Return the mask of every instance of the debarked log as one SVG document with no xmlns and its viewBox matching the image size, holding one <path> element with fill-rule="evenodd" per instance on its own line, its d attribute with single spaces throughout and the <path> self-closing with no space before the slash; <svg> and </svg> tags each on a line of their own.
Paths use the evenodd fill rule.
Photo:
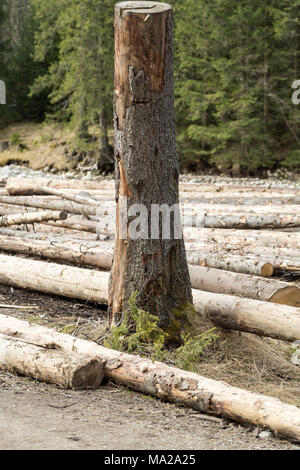
<svg viewBox="0 0 300 470">
<path fill-rule="evenodd" d="M 0 334 L 0 368 L 32 377 L 39 380 L 56 384 L 61 387 L 75 389 L 98 388 L 101 384 L 104 375 L 102 362 L 97 359 L 73 352 L 68 352 L 59 347 L 55 349 L 45 345 L 41 346 L 28 341 Z"/>
<path fill-rule="evenodd" d="M 0 217 L 0 227 L 6 227 L 14 225 L 26 224 L 39 223 L 51 221 L 59 221 L 66 220 L 68 216 L 66 212 L 62 211 L 63 212 L 53 211 L 37 211 L 35 212 L 31 212 L 7 215 Z"/>
<path fill-rule="evenodd" d="M 207 378 L 198 374 L 181 370 L 163 363 L 105 348 L 92 342 L 72 337 L 38 325 L 33 324 L 8 316 L 0 315 L 0 333 L 7 335 L 45 347 L 50 344 L 69 352 L 76 351 L 81 354 L 87 354 L 97 358 L 103 363 L 105 376 L 109 379 L 133 390 L 165 400 L 190 407 L 201 412 L 244 423 L 249 423 L 257 427 L 264 427 L 269 428 L 282 436 L 298 441 L 300 440 L 300 409 L 294 405 L 286 404 L 277 399 L 231 386 L 226 383 Z"/>
</svg>

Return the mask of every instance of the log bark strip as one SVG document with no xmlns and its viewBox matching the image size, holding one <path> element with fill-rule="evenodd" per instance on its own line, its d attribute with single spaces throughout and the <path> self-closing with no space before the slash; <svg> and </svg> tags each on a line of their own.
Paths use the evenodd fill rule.
<svg viewBox="0 0 300 470">
<path fill-rule="evenodd" d="M 69 389 L 76 389 L 99 388 L 104 376 L 103 365 L 98 359 L 72 352 L 68 352 L 61 349 L 50 349 L 45 346 L 41 346 L 26 342 L 27 341 L 0 334 L 0 368 L 19 373 L 43 381 L 57 384 L 61 387 Z"/>
<path fill-rule="evenodd" d="M 115 88 L 114 111 L 117 220 L 116 225 L 116 239 L 110 285 L 109 302 L 110 321 L 113 325 L 121 317 L 123 310 L 128 308 L 129 298 L 137 290 L 139 306 L 159 317 L 161 326 L 166 328 L 174 318 L 174 310 L 192 301 L 190 282 L 183 239 L 175 239 L 172 221 L 169 238 L 164 240 L 160 228 L 157 237 L 151 237 L 144 221 L 140 224 L 142 232 L 139 239 L 135 239 L 130 232 L 128 219 L 125 223 L 125 237 L 122 237 L 123 211 L 127 211 L 123 204 L 126 197 L 128 212 L 136 204 L 142 204 L 147 213 L 151 214 L 152 204 L 166 204 L 169 208 L 178 202 L 179 165 L 176 150 L 174 103 L 173 52 L 173 14 L 171 5 L 155 2 L 122 2 L 115 5 Z"/>
<path fill-rule="evenodd" d="M 57 347 L 69 352 L 76 351 L 81 354 L 86 354 L 97 358 L 103 363 L 105 376 L 116 383 L 123 385 L 133 390 L 165 400 L 190 407 L 202 413 L 206 413 L 249 424 L 259 427 L 269 428 L 282 436 L 296 441 L 300 441 L 300 409 L 293 405 L 286 404 L 277 399 L 245 390 L 193 373 L 180 370 L 162 363 L 108 349 L 91 342 L 72 337 L 38 325 L 31 324 L 9 316 L 0 315 L 0 333 L 36 344 L 42 347 Z"/>
<path fill-rule="evenodd" d="M 57 221 L 66 220 L 68 216 L 66 212 L 41 211 L 33 212 L 17 214 L 7 215 L 0 217 L 0 227 L 6 227 L 14 225 L 27 224 L 38 223 L 50 221 Z"/>
</svg>

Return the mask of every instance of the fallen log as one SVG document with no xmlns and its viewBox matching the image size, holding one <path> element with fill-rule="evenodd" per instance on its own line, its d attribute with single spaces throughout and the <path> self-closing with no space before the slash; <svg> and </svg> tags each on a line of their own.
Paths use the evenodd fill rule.
<svg viewBox="0 0 300 470">
<path fill-rule="evenodd" d="M 77 389 L 98 388 L 101 384 L 104 374 L 102 363 L 97 359 L 73 352 L 68 352 L 61 349 L 50 349 L 46 345 L 40 346 L 24 340 L 0 334 L 0 368 L 35 378 L 39 380 L 56 384 L 63 388 L 72 389 Z"/>
<path fill-rule="evenodd" d="M 234 296 L 203 292 L 193 288 L 193 296 L 196 309 L 201 315 L 208 316 L 212 320 L 224 327 L 253 333 L 263 336 L 267 336 L 293 342 L 295 340 L 300 338 L 300 308 L 249 299 L 242 299 Z M 0 255 L 0 283 L 7 285 L 85 300 L 102 304 L 106 304 L 108 299 L 108 289 L 109 273 L 79 268 L 8 256 Z M 222 301 L 225 305 L 222 311 Z"/>
<path fill-rule="evenodd" d="M 13 197 L 9 196 L 0 196 L 0 203 L 5 204 L 15 205 L 27 207 L 59 211 L 63 211 L 69 213 L 86 216 L 97 215 L 97 208 L 75 203 L 71 201 L 66 201 L 58 199 L 52 199 L 37 197 L 17 196 Z"/>
<path fill-rule="evenodd" d="M 29 178 L 11 177 L 3 181 L 2 185 L 6 185 L 6 189 L 10 194 L 19 195 L 32 195 L 32 189 L 38 190 L 42 186 L 59 189 L 68 189 L 93 191 L 100 190 L 115 190 L 115 179 L 98 181 L 94 180 L 45 178 Z M 232 184 L 220 183 L 213 184 L 180 182 L 179 185 L 180 191 L 185 192 L 219 192 L 224 193 L 228 192 L 251 193 L 255 192 L 268 194 L 269 193 L 299 194 L 299 188 L 266 187 L 263 187 L 258 185 L 252 186 L 241 184 Z"/>
<path fill-rule="evenodd" d="M 6 190 L 9 194 L 14 195 L 23 195 L 44 194 L 40 191 L 41 186 L 46 186 L 50 188 L 63 189 L 69 188 L 78 190 L 109 189 L 114 187 L 114 182 L 106 181 L 107 180 L 99 181 L 92 180 L 72 179 L 65 179 L 63 180 L 59 179 L 37 178 L 28 178 L 10 177 L 7 181 L 6 186 Z"/>
<path fill-rule="evenodd" d="M 210 228 L 226 228 L 255 229 L 278 228 L 276 229 L 294 227 L 300 227 L 300 219 L 298 215 L 288 214 L 281 215 L 281 214 L 259 214 L 236 213 L 236 210 L 234 214 L 223 214 L 221 215 L 209 213 L 204 215 L 203 220 L 203 227 Z M 191 224 L 187 223 L 184 225 L 188 226 Z"/>
<path fill-rule="evenodd" d="M 215 269 L 209 269 L 196 266 L 189 266 L 192 287 L 213 292 L 228 293 L 235 295 L 243 295 L 249 298 L 255 298 L 267 301 L 273 301 L 279 303 L 296 306 L 300 306 L 300 289 L 287 283 L 272 280 L 268 282 L 258 277 L 253 276 L 241 275 Z M 43 258 L 57 260 L 65 261 L 82 265 L 95 266 L 104 269 L 111 269 L 113 254 L 113 248 L 110 243 L 107 249 L 104 249 L 105 244 L 97 242 L 92 243 L 87 241 L 62 240 L 59 238 L 38 239 L 10 236 L 6 236 L 0 233 L 0 249 L 6 251 L 39 256 Z"/>
<path fill-rule="evenodd" d="M 211 268 L 190 265 L 189 269 L 192 287 L 199 290 L 223 294 L 227 294 L 253 299 L 288 305 L 295 307 L 300 307 L 300 288 L 296 285 L 276 280 L 264 279 L 260 277 L 237 273 L 233 273 L 228 271 Z"/>
<path fill-rule="evenodd" d="M 215 253 L 202 251 L 199 249 L 191 251 L 190 252 L 187 247 L 187 258 L 189 263 L 202 266 L 241 273 L 265 277 L 271 277 L 274 271 L 272 263 L 267 261 L 263 261 L 259 258 L 248 258 L 245 256 L 232 255 L 223 251 Z"/>
<path fill-rule="evenodd" d="M 54 188 L 50 188 L 46 186 L 41 186 L 40 190 L 41 190 L 42 194 L 45 194 L 57 196 L 63 199 L 66 199 L 74 202 L 78 204 L 82 204 L 93 207 L 99 207 L 99 201 L 98 201 L 90 196 L 91 197 L 84 197 L 77 194 L 71 194 Z"/>
<path fill-rule="evenodd" d="M 6 227 L 14 225 L 27 224 L 38 223 L 50 221 L 57 221 L 66 220 L 68 216 L 66 212 L 41 211 L 37 212 L 33 212 L 17 214 L 7 215 L 0 217 L 0 227 Z"/>
<path fill-rule="evenodd" d="M 225 229 L 220 229 L 198 228 L 186 227 L 184 230 L 184 237 L 186 242 L 216 243 L 224 244 L 245 246 L 250 245 L 261 246 L 278 247 L 282 246 L 285 247 L 300 248 L 300 233 L 298 232 L 289 233 L 269 230 L 263 230 L 259 231 L 251 230 L 246 231 L 237 229 L 233 229 L 229 230 Z"/>
<path fill-rule="evenodd" d="M 80 268 L 15 257 L 0 255 L 0 283 L 6 285 L 29 289 L 52 294 L 64 296 L 102 304 L 107 303 L 108 278 L 109 274 Z"/>
<path fill-rule="evenodd" d="M 52 237 L 44 239 L 33 239 L 28 237 L 10 236 L 6 236 L 1 233 L 0 236 L 0 249 L 6 251 L 38 256 L 46 259 L 59 260 L 82 265 L 94 266 L 104 269 L 111 269 L 113 254 L 112 255 L 113 247 L 111 247 L 110 251 L 106 250 L 97 242 L 91 243 L 87 241 L 75 240 L 77 241 L 63 240 L 57 237 L 56 239 Z"/>
<path fill-rule="evenodd" d="M 211 319 L 214 323 L 224 328 L 250 332 L 260 336 L 267 336 L 273 338 L 285 340 L 293 342 L 300 339 L 300 310 L 299 308 L 255 300 L 241 298 L 225 294 L 217 294 L 193 289 L 193 293 L 194 305 L 197 312 L 206 316 Z"/>
<path fill-rule="evenodd" d="M 45 348 L 50 345 L 70 352 L 74 351 L 98 358 L 104 366 L 104 374 L 110 380 L 136 391 L 158 397 L 158 398 L 190 407 L 201 412 L 240 422 L 252 424 L 257 427 L 267 427 L 284 437 L 300 441 L 300 409 L 293 405 L 286 404 L 277 399 L 234 387 L 222 382 L 207 378 L 194 373 L 184 371 L 159 362 L 105 348 L 94 343 L 64 334 L 8 316 L 0 315 L 0 333 L 30 342 Z"/>
</svg>

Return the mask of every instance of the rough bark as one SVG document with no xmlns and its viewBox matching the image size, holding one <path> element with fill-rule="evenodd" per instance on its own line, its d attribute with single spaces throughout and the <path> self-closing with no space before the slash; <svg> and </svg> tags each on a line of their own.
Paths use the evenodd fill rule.
<svg viewBox="0 0 300 470">
<path fill-rule="evenodd" d="M 37 212 L 33 212 L 17 214 L 7 215 L 0 217 L 0 227 L 5 227 L 14 225 L 27 224 L 38 223 L 50 221 L 58 221 L 67 219 L 67 212 L 42 211 Z"/>
<path fill-rule="evenodd" d="M 276 280 L 264 279 L 260 277 L 237 273 L 233 273 L 228 271 L 197 266 L 189 266 L 192 287 L 204 291 L 226 294 L 276 303 L 288 305 L 296 307 L 300 307 L 300 288 L 296 285 Z"/>
<path fill-rule="evenodd" d="M 151 235 L 142 223 L 140 239 L 135 239 L 129 234 L 128 219 L 126 225 L 127 240 L 122 239 L 119 232 L 122 226 L 125 197 L 130 210 L 135 203 L 142 204 L 147 210 L 149 222 L 152 204 L 166 204 L 169 208 L 178 202 L 178 191 L 179 169 L 176 150 L 174 105 L 173 60 L 172 30 L 173 26 L 173 9 L 167 4 L 154 2 L 150 4 L 123 2 L 115 6 L 115 89 L 114 110 L 117 219 L 116 226 L 116 240 L 110 286 L 109 303 L 110 320 L 111 324 L 118 322 L 123 310 L 128 308 L 128 301 L 132 293 L 138 292 L 137 300 L 139 305 L 160 318 L 160 326 L 167 327 L 172 322 L 173 310 L 192 301 L 191 290 L 183 239 L 175 239 L 172 221 L 169 239 L 162 239 L 161 227 L 158 239 L 145 238 Z"/>
<path fill-rule="evenodd" d="M 47 345 L 40 346 L 24 340 L 0 334 L 0 368 L 19 373 L 43 381 L 57 384 L 61 387 L 69 389 L 77 389 L 98 388 L 101 384 L 104 375 L 102 363 L 97 359 L 73 352 L 68 352 L 61 349 L 55 349 L 47 347 Z"/>
<path fill-rule="evenodd" d="M 27 341 L 43 347 L 53 347 L 60 348 L 71 353 L 74 349 L 81 354 L 87 354 L 97 358 L 104 364 L 104 373 L 107 378 L 117 383 L 139 392 L 152 395 L 162 399 L 190 407 L 201 412 L 219 416 L 240 422 L 249 423 L 257 427 L 266 427 L 285 437 L 300 441 L 300 410 L 296 406 L 283 403 L 278 399 L 251 392 L 193 373 L 184 371 L 159 362 L 152 362 L 151 360 L 105 348 L 94 343 L 69 336 L 41 326 L 32 324 L 9 316 L 0 315 L 0 333 Z"/>
</svg>

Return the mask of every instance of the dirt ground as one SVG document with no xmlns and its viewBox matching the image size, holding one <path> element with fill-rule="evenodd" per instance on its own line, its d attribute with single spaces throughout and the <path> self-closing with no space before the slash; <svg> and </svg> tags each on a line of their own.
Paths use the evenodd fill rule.
<svg viewBox="0 0 300 470">
<path fill-rule="evenodd" d="M 136 393 L 111 383 L 106 383 L 97 391 L 65 391 L 53 385 L 43 383 L 0 370 L 0 449 L 23 450 L 48 449 L 154 450 L 250 449 L 300 449 L 300 444 L 292 443 L 274 436 L 260 437 L 261 430 L 252 426 L 243 426 L 218 419 L 212 422 L 193 410 L 166 403 L 151 397 Z M 199 371 L 205 375 L 281 398 L 287 402 L 299 404 L 299 368 L 289 364 L 285 357 L 286 349 L 280 350 L 281 344 L 233 332 L 220 331 L 220 340 L 202 361 Z M 8 287 L 0 286 L 0 303 L 31 306 L 28 310 L 1 308 L 1 313 L 15 316 L 91 340 L 99 340 L 106 333 L 107 321 L 105 309 L 81 302 Z"/>
</svg>

